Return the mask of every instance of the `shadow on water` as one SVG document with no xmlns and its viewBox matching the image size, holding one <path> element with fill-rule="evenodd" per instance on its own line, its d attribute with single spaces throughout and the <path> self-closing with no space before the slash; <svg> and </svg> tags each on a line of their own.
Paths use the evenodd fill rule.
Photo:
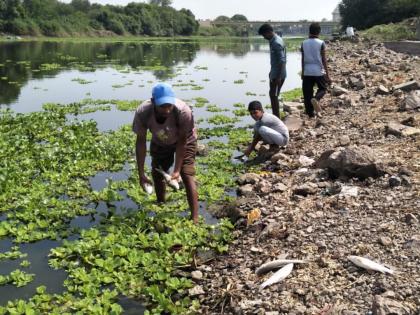
<svg viewBox="0 0 420 315">
<path fill-rule="evenodd" d="M 27 257 L 15 260 L 6 260 L 0 262 L 0 266 L 1 274 L 5 275 L 17 269 L 30 273 L 35 274 L 34 280 L 23 287 L 18 288 L 13 285 L 8 285 L 0 286 L 0 305 L 6 305 L 8 300 L 21 299 L 28 299 L 36 293 L 36 288 L 42 285 L 46 286 L 47 292 L 52 294 L 56 293 L 60 293 L 64 291 L 63 282 L 67 276 L 66 272 L 62 270 L 53 270 L 48 264 L 48 254 L 51 248 L 59 246 L 61 242 L 48 240 L 39 241 L 39 242 L 24 244 L 20 245 L 20 252 L 29 254 Z M 11 244 L 11 240 L 2 240 L 0 243 L 1 248 L 9 247 Z M 25 268 L 20 266 L 20 264 L 23 260 L 27 260 L 31 263 L 30 266 Z"/>
</svg>

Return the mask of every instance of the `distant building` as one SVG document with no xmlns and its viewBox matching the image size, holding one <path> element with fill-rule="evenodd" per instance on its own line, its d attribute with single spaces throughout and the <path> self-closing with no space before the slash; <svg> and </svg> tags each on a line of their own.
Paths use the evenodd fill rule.
<svg viewBox="0 0 420 315">
<path fill-rule="evenodd" d="M 212 20 L 208 19 L 204 20 L 199 19 L 198 21 L 200 26 L 203 27 L 211 27 Z"/>
<path fill-rule="evenodd" d="M 332 18 L 333 22 L 339 22 L 337 23 L 341 22 L 341 16 L 339 11 L 339 7 L 338 4 L 332 13 Z"/>
</svg>

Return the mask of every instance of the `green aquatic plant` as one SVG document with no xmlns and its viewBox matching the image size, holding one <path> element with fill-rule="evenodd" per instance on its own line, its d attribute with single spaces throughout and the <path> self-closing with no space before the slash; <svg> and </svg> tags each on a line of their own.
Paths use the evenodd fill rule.
<svg viewBox="0 0 420 315">
<path fill-rule="evenodd" d="M 39 66 L 39 70 L 42 71 L 52 71 L 61 69 L 63 67 L 59 64 L 55 63 L 44 63 Z"/>
<path fill-rule="evenodd" d="M 210 123 L 217 125 L 229 124 L 233 124 L 239 121 L 239 119 L 235 117 L 229 117 L 224 115 L 218 114 L 207 119 L 207 122 Z"/>
<path fill-rule="evenodd" d="M 232 111 L 235 116 L 240 117 L 246 116 L 249 115 L 249 110 L 248 112 L 247 108 L 239 108 L 241 109 L 237 109 Z"/>
<path fill-rule="evenodd" d="M 208 106 L 207 104 L 206 111 L 211 112 L 219 112 L 228 111 L 228 109 L 225 109 L 218 106 L 214 104 L 209 104 Z"/>
<path fill-rule="evenodd" d="M 287 101 L 292 101 L 297 99 L 301 99 L 303 96 L 302 90 L 301 88 L 297 88 L 288 91 L 282 92 L 281 95 L 282 100 Z"/>
<path fill-rule="evenodd" d="M 239 80 L 234 80 L 234 84 L 243 84 L 244 82 L 244 80 L 242 79 L 237 79 Z"/>
<path fill-rule="evenodd" d="M 75 78 L 70 81 L 76 82 L 83 85 L 85 84 L 89 84 L 94 82 L 95 81 L 90 81 L 80 78 Z"/>
</svg>

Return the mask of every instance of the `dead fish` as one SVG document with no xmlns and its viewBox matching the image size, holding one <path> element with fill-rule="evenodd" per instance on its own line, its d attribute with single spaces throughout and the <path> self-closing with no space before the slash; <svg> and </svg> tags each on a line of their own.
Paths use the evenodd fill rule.
<svg viewBox="0 0 420 315">
<path fill-rule="evenodd" d="M 155 168 L 155 170 L 161 174 L 164 178 L 164 179 L 168 185 L 175 189 L 175 190 L 179 190 L 180 186 L 178 181 L 174 179 L 160 167 L 159 168 Z"/>
<path fill-rule="evenodd" d="M 267 280 L 261 284 L 259 289 L 262 290 L 266 287 L 279 282 L 283 280 L 292 272 L 293 268 L 293 263 L 292 263 L 285 265 L 285 266 L 276 272 Z"/>
<path fill-rule="evenodd" d="M 233 158 L 242 162 L 246 162 L 248 159 L 248 157 L 244 154 L 242 154 Z"/>
<path fill-rule="evenodd" d="M 394 272 L 395 271 L 384 266 L 369 259 L 363 257 L 357 256 L 348 256 L 348 259 L 353 263 L 359 267 L 369 270 L 380 271 L 378 272 L 393 274 Z"/>
<path fill-rule="evenodd" d="M 151 184 L 145 183 L 144 185 L 144 189 L 146 193 L 150 195 L 151 194 L 153 193 L 153 186 Z"/>
<path fill-rule="evenodd" d="M 264 264 L 257 268 L 256 273 L 257 275 L 261 275 L 274 269 L 275 269 L 279 268 L 287 264 L 303 263 L 307 263 L 306 262 L 302 260 L 286 259 L 279 259 Z"/>
</svg>

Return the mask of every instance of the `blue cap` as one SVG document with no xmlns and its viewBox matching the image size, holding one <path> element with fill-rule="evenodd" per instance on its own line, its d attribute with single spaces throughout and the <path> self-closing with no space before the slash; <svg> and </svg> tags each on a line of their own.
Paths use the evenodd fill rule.
<svg viewBox="0 0 420 315">
<path fill-rule="evenodd" d="M 153 87 L 152 92 L 152 96 L 154 100 L 154 103 L 158 106 L 160 106 L 164 104 L 171 104 L 175 105 L 175 94 L 171 86 L 171 85 L 164 83 L 158 83 Z"/>
</svg>

